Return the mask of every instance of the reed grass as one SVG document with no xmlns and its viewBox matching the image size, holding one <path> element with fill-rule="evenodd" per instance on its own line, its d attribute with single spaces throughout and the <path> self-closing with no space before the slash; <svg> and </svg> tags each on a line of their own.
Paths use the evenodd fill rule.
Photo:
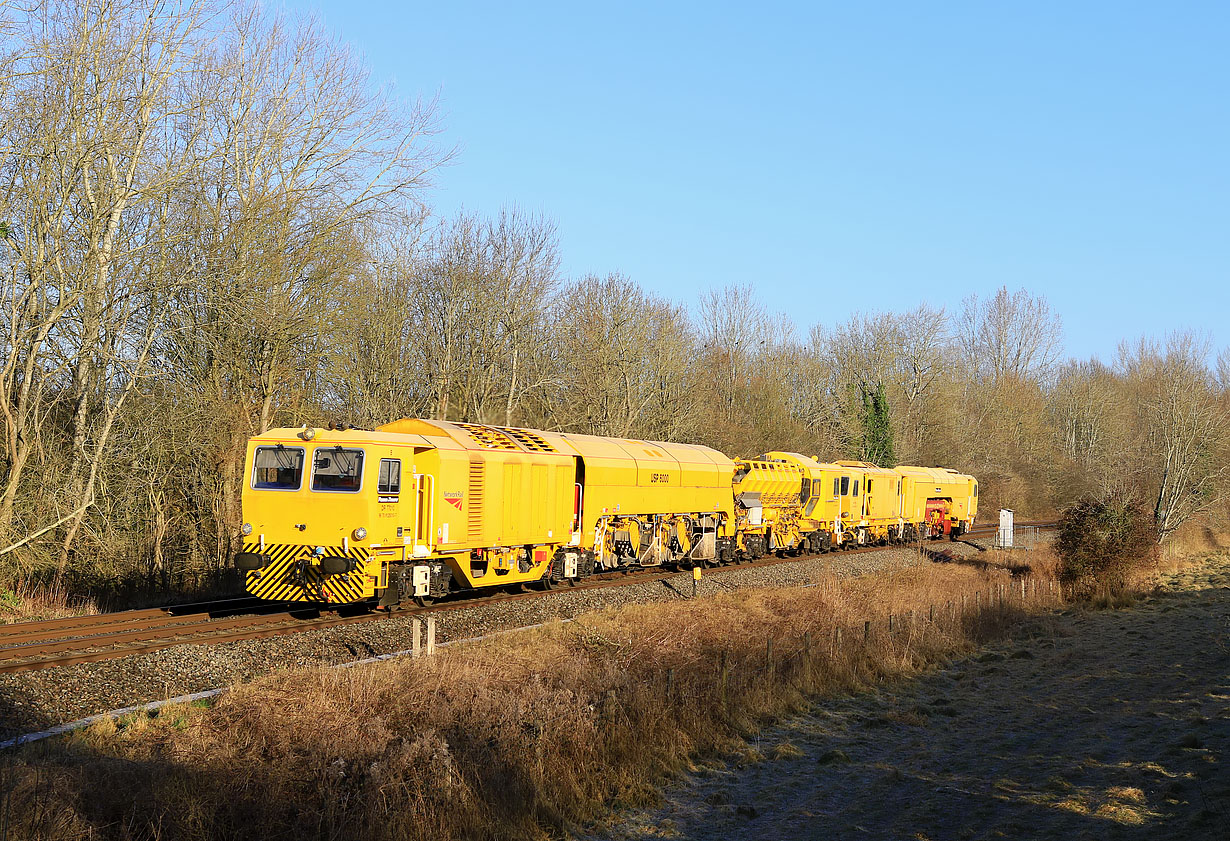
<svg viewBox="0 0 1230 841">
<path fill-rule="evenodd" d="M 27 579 L 18 579 L 9 586 L 0 588 L 0 624 L 60 618 L 97 613 L 99 607 L 92 598 L 71 594 L 64 584 L 53 582 L 33 582 Z"/>
</svg>

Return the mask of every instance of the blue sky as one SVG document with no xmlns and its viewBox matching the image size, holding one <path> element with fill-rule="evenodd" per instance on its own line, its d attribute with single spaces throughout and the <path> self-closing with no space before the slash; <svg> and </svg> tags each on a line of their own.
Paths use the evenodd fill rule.
<svg viewBox="0 0 1230 841">
<path fill-rule="evenodd" d="M 990 294 L 1001 284 L 1043 295 L 1063 317 L 1067 351 L 1071 356 L 1113 358 L 1119 340 L 1186 327 L 1208 332 L 1219 349 L 1230 343 L 1230 3 L 1045 2 L 853 3 L 402 3 L 288 0 L 288 9 L 312 11 L 367 58 L 377 81 L 393 81 L 402 96 L 441 95 L 447 141 L 462 147 L 457 163 L 441 173 L 429 200 L 439 212 L 494 213 L 507 204 L 546 214 L 558 223 L 564 270 L 570 275 L 621 271 L 645 287 L 685 302 L 707 287 L 751 283 L 773 311 L 787 311 L 804 332 L 813 323 L 833 324 L 858 311 L 909 309 L 923 301 L 955 311 L 968 293 Z"/>
</svg>

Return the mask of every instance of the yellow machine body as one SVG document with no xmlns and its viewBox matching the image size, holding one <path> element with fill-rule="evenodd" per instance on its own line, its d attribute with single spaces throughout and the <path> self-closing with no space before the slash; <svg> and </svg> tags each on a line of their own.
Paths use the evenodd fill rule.
<svg viewBox="0 0 1230 841">
<path fill-rule="evenodd" d="M 837 461 L 836 466 L 852 478 L 848 509 L 844 509 L 849 515 L 843 520 L 847 530 L 862 532 L 855 537 L 861 542 L 876 541 L 898 536 L 898 532 L 905 522 L 901 516 L 900 493 L 900 476 L 892 469 L 880 468 L 871 463 L 858 461 Z"/>
<path fill-rule="evenodd" d="M 599 568 L 713 556 L 714 541 L 733 532 L 732 462 L 719 452 L 702 446 L 608 438 L 405 418 L 370 431 L 276 429 L 250 440 L 242 501 L 247 533 L 243 545 L 248 593 L 276 601 L 348 602 L 371 598 L 390 586 L 390 575 L 413 574 L 413 592 L 427 594 L 445 566 L 460 589 L 542 581 L 562 549 L 573 562 L 588 551 Z"/>
<path fill-rule="evenodd" d="M 418 520 L 423 489 L 415 480 L 415 459 L 435 449 L 423 438 L 364 432 L 332 432 L 318 429 L 310 441 L 300 437 L 301 430 L 277 429 L 251 439 L 248 446 L 242 501 L 245 523 L 244 552 L 268 558 L 262 568 L 247 571 L 245 578 L 247 592 L 265 599 L 287 601 L 351 602 L 372 597 L 382 584 L 383 563 L 402 559 L 415 534 L 428 526 Z M 351 473 L 334 482 L 317 481 L 314 490 L 314 466 L 328 463 L 331 469 L 345 458 Z M 400 468 L 395 492 L 378 493 L 382 462 L 396 462 Z M 336 573 L 326 569 L 348 558 L 350 569 Z M 360 528 L 366 532 L 362 540 L 356 536 Z"/>
<path fill-rule="evenodd" d="M 972 476 L 949 469 L 912 466 L 899 466 L 894 469 L 902 478 L 901 504 L 903 517 L 912 522 L 923 523 L 935 519 L 937 515 L 947 522 L 946 532 L 954 528 L 966 532 L 973 526 L 977 512 L 978 490 L 977 480 Z"/>
<path fill-rule="evenodd" d="M 794 453 L 777 451 L 737 462 L 703 446 L 404 418 L 374 430 L 274 429 L 249 441 L 243 493 L 244 540 L 236 559 L 249 593 L 269 600 L 344 603 L 408 594 L 425 599 L 451 591 L 577 578 L 603 569 L 664 564 L 703 565 L 741 557 L 963 533 L 972 526 L 977 510 L 977 482 L 972 476 L 938 468 L 906 467 L 887 469 L 856 460 L 825 463 Z"/>
<path fill-rule="evenodd" d="M 763 551 L 827 548 L 831 542 L 833 516 L 825 511 L 836 508 L 836 502 L 827 497 L 824 466 L 813 458 L 792 452 L 771 451 L 755 459 L 737 460 L 734 489 L 740 525 L 740 547 L 746 552 L 750 549 L 746 535 L 758 535 L 764 539 Z"/>
</svg>

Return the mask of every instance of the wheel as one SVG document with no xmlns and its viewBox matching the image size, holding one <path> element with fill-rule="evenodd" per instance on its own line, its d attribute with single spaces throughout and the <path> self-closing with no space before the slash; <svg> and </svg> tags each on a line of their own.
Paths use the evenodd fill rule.
<svg viewBox="0 0 1230 841">
<path fill-rule="evenodd" d="M 413 598 L 414 603 L 420 607 L 427 607 L 431 605 L 435 602 L 435 598 L 431 596 L 417 596 Z"/>
</svg>

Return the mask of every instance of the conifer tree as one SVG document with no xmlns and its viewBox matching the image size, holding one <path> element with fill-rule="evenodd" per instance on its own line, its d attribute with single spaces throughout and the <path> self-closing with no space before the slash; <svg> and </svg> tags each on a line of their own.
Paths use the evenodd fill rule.
<svg viewBox="0 0 1230 841">
<path fill-rule="evenodd" d="M 874 390 L 865 387 L 861 389 L 863 406 L 861 417 L 863 428 L 863 438 L 861 446 L 863 459 L 883 467 L 890 467 L 896 464 L 892 431 L 887 400 L 883 383 L 877 383 Z"/>
</svg>

